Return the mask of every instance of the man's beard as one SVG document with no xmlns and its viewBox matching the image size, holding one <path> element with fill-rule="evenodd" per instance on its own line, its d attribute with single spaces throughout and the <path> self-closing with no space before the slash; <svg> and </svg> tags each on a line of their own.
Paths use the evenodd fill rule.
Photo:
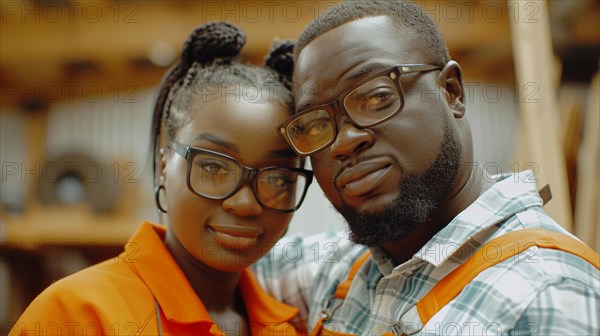
<svg viewBox="0 0 600 336">
<path fill-rule="evenodd" d="M 399 240 L 407 236 L 413 229 L 427 221 L 432 212 L 436 210 L 449 190 L 458 173 L 462 151 L 462 147 L 453 130 L 446 125 L 444 129 L 444 140 L 440 152 L 429 170 L 419 176 L 414 173 L 409 173 L 396 159 L 396 163 L 404 175 L 399 185 L 400 193 L 397 198 L 385 206 L 382 210 L 371 213 L 366 212 L 360 213 L 354 208 L 345 203 L 337 209 L 347 221 L 350 229 L 350 239 L 355 243 L 368 246 L 379 246 L 386 242 Z"/>
</svg>

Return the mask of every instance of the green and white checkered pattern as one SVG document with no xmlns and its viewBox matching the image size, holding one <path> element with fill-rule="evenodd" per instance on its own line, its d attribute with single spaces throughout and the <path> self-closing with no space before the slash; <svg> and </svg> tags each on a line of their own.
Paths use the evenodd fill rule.
<svg viewBox="0 0 600 336">
<path fill-rule="evenodd" d="M 328 329 L 359 335 L 378 335 L 390 329 L 400 316 L 428 292 L 437 282 L 463 262 L 469 262 L 469 257 L 484 243 L 507 232 L 528 228 L 542 228 L 567 233 L 542 210 L 542 201 L 537 192 L 533 174 L 528 171 L 520 173 L 494 177 L 498 182 L 436 235 L 407 262 L 396 267 L 381 249 L 371 249 L 373 256 L 360 268 L 344 301 L 332 299 L 328 308 L 341 304 L 324 326 Z M 467 285 L 457 297 L 439 311 L 417 335 L 600 335 L 600 271 L 577 256 L 561 251 L 532 247 L 520 254 L 488 268 Z M 300 309 L 301 322 L 311 327 L 318 321 L 322 310 L 340 282 L 344 280 L 353 262 L 366 251 L 365 247 L 353 245 L 346 238 L 345 231 L 308 237 L 287 238 L 280 241 L 272 252 L 259 261 L 254 267 L 260 282 L 275 297 Z M 486 255 L 493 261 L 498 252 L 491 248 Z"/>
</svg>

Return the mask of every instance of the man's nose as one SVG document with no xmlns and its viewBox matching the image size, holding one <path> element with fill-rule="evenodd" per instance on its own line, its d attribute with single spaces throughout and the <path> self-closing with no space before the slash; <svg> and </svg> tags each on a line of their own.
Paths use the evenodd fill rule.
<svg viewBox="0 0 600 336">
<path fill-rule="evenodd" d="M 332 158 L 341 161 L 343 161 L 353 157 L 361 151 L 371 146 L 374 142 L 374 134 L 367 128 L 362 129 L 358 127 L 345 117 L 341 117 L 338 130 L 338 133 L 335 140 L 331 146 L 330 154 Z"/>
</svg>

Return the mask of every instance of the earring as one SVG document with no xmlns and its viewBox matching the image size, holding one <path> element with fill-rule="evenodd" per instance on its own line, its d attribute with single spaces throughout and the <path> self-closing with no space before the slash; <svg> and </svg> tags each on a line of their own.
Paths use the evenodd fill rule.
<svg viewBox="0 0 600 336">
<path fill-rule="evenodd" d="M 166 210 L 161 206 L 160 201 L 160 193 L 161 189 L 164 190 L 165 190 L 165 186 L 161 184 L 162 185 L 157 186 L 154 191 L 155 195 L 155 202 L 158 209 L 163 213 L 167 213 L 167 210 Z"/>
</svg>

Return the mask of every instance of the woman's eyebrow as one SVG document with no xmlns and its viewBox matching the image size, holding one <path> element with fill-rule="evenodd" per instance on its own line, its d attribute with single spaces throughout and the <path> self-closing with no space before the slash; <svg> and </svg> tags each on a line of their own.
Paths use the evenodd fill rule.
<svg viewBox="0 0 600 336">
<path fill-rule="evenodd" d="M 208 133 L 202 133 L 197 136 L 194 140 L 195 141 L 204 140 L 209 141 L 217 145 L 225 148 L 236 153 L 239 153 L 239 149 L 238 146 L 214 134 Z"/>
<path fill-rule="evenodd" d="M 297 156 L 290 147 L 287 149 L 282 149 L 272 150 L 268 152 L 267 157 L 270 158 L 292 158 Z"/>
<path fill-rule="evenodd" d="M 223 147 L 236 153 L 239 153 L 239 147 L 235 144 L 228 141 L 222 138 L 217 135 L 210 133 L 202 133 L 197 136 L 193 141 L 198 141 L 202 140 L 209 141 L 219 146 Z M 291 148 L 282 149 L 272 150 L 267 152 L 267 158 L 284 158 L 295 157 L 296 155 Z"/>
</svg>

